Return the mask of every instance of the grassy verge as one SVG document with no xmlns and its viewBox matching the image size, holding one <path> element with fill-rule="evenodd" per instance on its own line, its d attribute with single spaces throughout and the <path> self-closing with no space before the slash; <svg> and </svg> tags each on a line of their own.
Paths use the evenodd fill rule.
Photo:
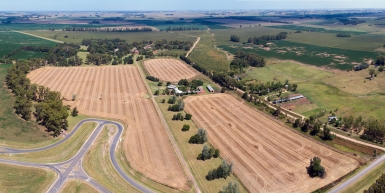
<svg viewBox="0 0 385 193">
<path fill-rule="evenodd" d="M 370 172 L 361 178 L 356 182 L 342 191 L 342 193 L 358 192 L 362 192 L 365 190 L 377 180 L 385 171 L 385 163 L 382 163 Z"/>
<path fill-rule="evenodd" d="M 83 181 L 77 180 L 69 180 L 64 186 L 61 191 L 63 193 L 97 193 L 100 192 L 87 183 Z"/>
<path fill-rule="evenodd" d="M 84 123 L 79 130 L 73 136 L 62 144 L 53 148 L 46 150 L 37 152 L 21 154 L 4 154 L 0 155 L 1 158 L 16 160 L 20 161 L 35 162 L 39 163 L 56 162 L 61 162 L 67 160 L 75 155 L 88 138 L 94 129 L 95 129 L 96 123 Z"/>
<path fill-rule="evenodd" d="M 247 192 L 245 189 L 236 177 L 237 176 L 232 175 L 226 179 L 219 179 L 211 181 L 207 181 L 205 177 L 209 171 L 217 167 L 221 164 L 222 160 L 218 158 L 204 161 L 198 160 L 196 159 L 199 153 L 201 153 L 204 145 L 189 144 L 188 141 L 191 136 L 197 133 L 198 129 L 192 120 L 176 121 L 171 120 L 175 112 L 167 111 L 169 104 L 158 103 L 163 99 L 166 99 L 166 102 L 170 96 L 160 96 L 156 98 L 156 99 L 163 114 L 182 152 L 185 159 L 189 165 L 190 169 L 195 177 L 200 187 L 202 192 L 211 192 L 216 193 L 223 189 L 221 188 L 229 183 L 227 182 L 237 182 L 240 186 L 241 192 Z M 186 132 L 181 131 L 184 124 L 190 125 L 190 130 Z M 206 143 L 207 146 L 211 144 Z M 186 112 L 181 112 L 184 114 Z"/>
<path fill-rule="evenodd" d="M 94 144 L 91 148 L 87 153 L 84 158 L 83 166 L 86 172 L 95 180 L 106 188 L 113 192 L 140 192 L 125 181 L 117 172 L 113 166 L 109 157 L 109 150 L 110 146 L 109 142 L 110 138 L 116 131 L 110 128 L 106 129 L 104 128 L 96 140 Z"/>
<path fill-rule="evenodd" d="M 41 169 L 26 167 L 3 164 L 0 164 L 0 192 L 45 192 L 48 188 L 54 181 L 56 178 L 56 174 L 54 171 L 47 169 Z"/>
</svg>

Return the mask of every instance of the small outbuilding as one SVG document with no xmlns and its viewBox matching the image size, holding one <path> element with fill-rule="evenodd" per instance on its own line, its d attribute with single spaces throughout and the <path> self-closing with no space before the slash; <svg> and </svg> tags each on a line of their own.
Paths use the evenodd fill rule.
<svg viewBox="0 0 385 193">
<path fill-rule="evenodd" d="M 209 92 L 214 92 L 214 89 L 209 85 L 207 85 L 207 88 Z"/>
</svg>

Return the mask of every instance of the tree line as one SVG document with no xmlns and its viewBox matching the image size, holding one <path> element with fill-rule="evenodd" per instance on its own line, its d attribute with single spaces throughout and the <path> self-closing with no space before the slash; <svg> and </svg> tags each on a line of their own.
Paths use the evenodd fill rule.
<svg viewBox="0 0 385 193">
<path fill-rule="evenodd" d="M 191 27 L 168 27 L 163 30 L 159 30 L 162 31 L 184 31 L 199 30 L 203 30 L 203 28 Z"/>
<path fill-rule="evenodd" d="M 349 33 L 340 33 L 336 34 L 336 37 L 351 37 L 351 34 Z"/>
<path fill-rule="evenodd" d="M 253 37 L 248 38 L 248 39 L 247 43 L 251 43 L 259 45 L 267 45 L 267 42 L 271 41 L 276 40 L 286 39 L 287 37 L 287 32 L 280 32 L 279 34 L 275 35 L 265 35 L 258 37 L 255 36 Z"/>
<path fill-rule="evenodd" d="M 26 75 L 30 70 L 32 66 L 37 66 L 33 64 L 36 60 L 29 60 L 25 61 L 19 61 L 10 67 L 6 76 L 6 82 L 7 86 L 13 93 L 16 99 L 14 105 L 15 113 L 21 116 L 24 120 L 29 121 L 32 117 L 32 113 L 36 118 L 36 122 L 46 127 L 48 132 L 52 132 L 52 136 L 59 136 L 62 130 L 67 130 L 68 124 L 67 120 L 68 114 L 68 107 L 63 105 L 61 98 L 61 94 L 58 92 L 52 91 L 48 88 L 35 84 L 31 84 Z M 35 112 L 32 112 L 32 107 L 36 108 Z M 33 102 L 37 102 L 34 105 Z"/>
<path fill-rule="evenodd" d="M 98 28 L 93 28 L 75 27 L 69 27 L 67 28 L 62 28 L 62 31 L 70 31 L 87 32 L 151 32 L 152 30 L 153 29 L 149 27 L 135 28 Z M 55 30 L 54 28 L 52 29 L 51 27 L 50 31 L 54 31 Z"/>
</svg>

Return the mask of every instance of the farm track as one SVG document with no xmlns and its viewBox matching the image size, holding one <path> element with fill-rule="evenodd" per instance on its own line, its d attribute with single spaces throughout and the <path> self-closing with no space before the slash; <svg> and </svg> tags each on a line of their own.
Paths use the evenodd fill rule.
<svg viewBox="0 0 385 193">
<path fill-rule="evenodd" d="M 154 107 L 151 100 L 142 97 L 147 91 L 138 70 L 136 66 L 104 66 L 102 67 L 80 67 L 62 68 L 48 67 L 39 69 L 31 72 L 28 76 L 32 83 L 36 83 L 40 85 L 47 86 L 52 90 L 61 92 L 66 99 L 64 103 L 78 108 L 81 113 L 92 116 L 104 117 L 122 120 L 127 124 L 127 130 L 123 142 L 123 149 L 131 167 L 148 178 L 157 182 L 179 190 L 186 190 L 190 188 L 187 185 L 187 178 L 181 165 L 170 143 L 168 136 Z M 76 101 L 71 100 L 73 94 L 76 94 Z"/>
<path fill-rule="evenodd" d="M 185 110 L 193 115 L 193 119 L 199 127 L 205 128 L 208 132 L 208 137 L 213 146 L 220 149 L 223 158 L 230 162 L 234 162 L 234 172 L 250 192 L 310 192 L 330 183 L 342 176 L 355 169 L 358 165 L 357 161 L 302 137 L 290 130 L 244 104 L 240 102 L 230 95 L 222 94 L 194 97 L 188 97 L 185 101 Z M 320 157 L 327 172 L 327 177 L 321 180 L 318 178 L 310 178 L 307 173 L 305 168 L 309 166 L 309 160 L 315 156 Z"/>
<path fill-rule="evenodd" d="M 31 36 L 47 40 L 58 43 L 65 43 L 62 41 L 56 40 L 40 36 L 24 32 L 20 31 L 14 31 L 13 29 L 13 32 L 15 32 Z"/>
<path fill-rule="evenodd" d="M 144 61 L 144 66 L 150 75 L 158 78 L 163 81 L 176 82 L 177 82 L 182 79 L 190 79 L 195 77 L 199 74 L 197 72 L 191 68 L 186 64 L 179 60 L 173 59 L 150 59 L 152 60 L 148 60 Z"/>
</svg>

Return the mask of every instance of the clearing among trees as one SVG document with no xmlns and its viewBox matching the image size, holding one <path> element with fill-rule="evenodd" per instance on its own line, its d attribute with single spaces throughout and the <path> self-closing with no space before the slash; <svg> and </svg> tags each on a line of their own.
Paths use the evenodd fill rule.
<svg viewBox="0 0 385 193">
<path fill-rule="evenodd" d="M 216 94 L 214 95 L 208 95 L 185 98 L 185 110 L 193 115 L 193 119 L 198 126 L 207 130 L 208 136 L 208 140 L 212 143 L 214 147 L 219 149 L 223 158 L 229 162 L 234 162 L 234 172 L 250 192 L 311 192 L 332 182 L 358 167 L 358 162 L 352 158 L 346 156 L 314 142 L 297 134 L 286 127 L 272 120 L 262 113 L 255 110 L 239 101 L 230 95 L 224 94 Z M 307 172 L 307 168 L 310 164 L 310 159 L 316 156 L 322 159 L 322 165 L 326 171 L 326 175 L 324 179 L 316 178 L 311 178 Z"/>
<path fill-rule="evenodd" d="M 127 125 L 127 130 L 123 142 L 123 147 L 126 155 L 131 167 L 145 176 L 153 180 L 171 187 L 182 190 L 190 189 L 187 185 L 187 178 L 170 142 L 166 131 L 163 127 L 151 100 L 147 99 L 143 97 L 147 92 L 144 84 L 137 68 L 133 66 L 105 66 L 101 67 L 72 67 L 68 68 L 58 67 L 45 67 L 31 72 L 28 76 L 31 80 L 31 82 L 48 87 L 52 90 L 59 91 L 65 99 L 64 103 L 76 107 L 82 114 L 123 120 Z"/>
<path fill-rule="evenodd" d="M 176 82 L 177 82 L 182 79 L 189 79 L 193 78 L 199 74 L 194 70 L 190 68 L 186 64 L 179 60 L 173 59 L 150 59 L 152 60 L 147 60 L 143 63 L 146 69 L 150 75 L 158 78 L 163 81 Z"/>
</svg>

